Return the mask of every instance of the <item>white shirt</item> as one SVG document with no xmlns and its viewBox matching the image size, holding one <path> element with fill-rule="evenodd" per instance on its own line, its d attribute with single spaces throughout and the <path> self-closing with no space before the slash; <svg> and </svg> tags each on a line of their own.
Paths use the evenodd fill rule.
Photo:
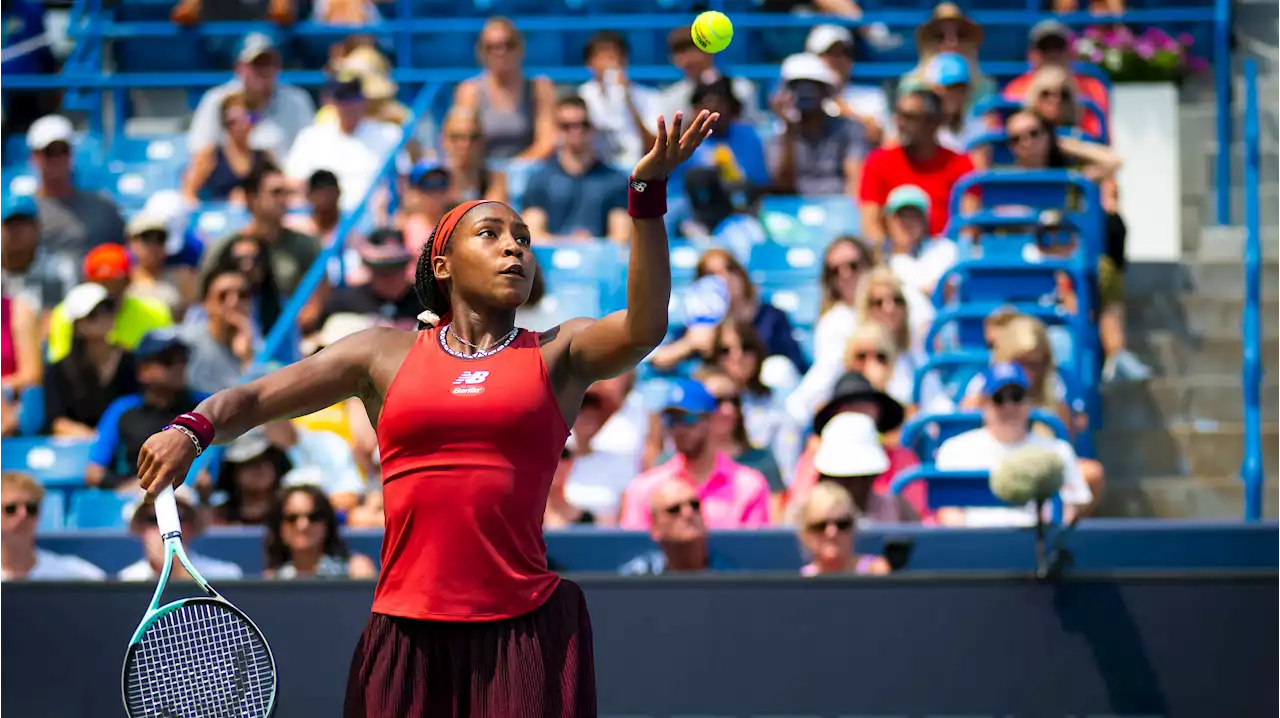
<svg viewBox="0 0 1280 718">
<path fill-rule="evenodd" d="M 336 123 L 313 124 L 303 129 L 295 141 L 284 165 L 285 174 L 292 178 L 305 181 L 316 171 L 323 169 L 333 172 L 337 177 L 341 191 L 341 209 L 351 212 L 357 208 L 376 178 L 390 152 L 398 145 L 402 129 L 390 123 L 367 119 L 360 122 L 352 134 L 344 133 Z M 397 171 L 404 175 L 409 169 L 407 156 L 402 153 L 397 159 Z"/>
<path fill-rule="evenodd" d="M 815 326 L 813 340 L 813 363 L 799 384 L 786 399 L 785 407 L 793 422 L 800 427 L 808 427 L 819 407 L 830 399 L 834 386 L 844 371 L 844 355 L 845 347 L 857 328 L 857 316 L 853 308 L 847 304 L 837 303 L 820 316 Z"/>
<path fill-rule="evenodd" d="M 947 440 L 939 448 L 934 462 L 936 469 L 959 471 L 991 471 L 1010 453 L 1027 446 L 1053 450 L 1061 457 L 1065 470 L 1063 486 L 1059 494 L 1065 505 L 1086 505 L 1093 497 L 1079 469 L 1077 458 L 1070 444 L 1059 439 L 1028 433 L 1021 442 L 1010 444 L 1000 443 L 984 427 L 966 432 Z M 1024 507 L 971 507 L 965 509 L 965 525 L 970 526 L 1032 526 L 1035 522 L 1034 502 Z"/>
<path fill-rule="evenodd" d="M 889 257 L 888 264 L 893 273 L 906 285 L 916 288 L 927 297 L 931 297 L 934 289 L 944 273 L 956 264 L 959 258 L 959 249 L 954 241 L 944 236 L 925 240 L 915 255 L 895 253 Z"/>
<path fill-rule="evenodd" d="M 579 86 L 578 93 L 587 106 L 590 121 L 596 131 L 598 148 L 603 159 L 609 163 L 628 168 L 634 165 L 650 148 L 646 146 L 627 106 L 626 97 L 627 90 L 617 83 L 602 84 L 593 80 Z M 661 100 L 657 90 L 633 83 L 629 87 L 631 97 L 649 133 L 656 133 L 658 115 L 661 110 Z"/>
<path fill-rule="evenodd" d="M 208 581 L 225 580 L 235 580 L 243 578 L 243 571 L 237 564 L 208 557 L 192 552 L 188 552 L 187 557 L 196 570 Z M 117 575 L 118 579 L 124 581 L 145 581 L 156 580 L 158 575 L 147 560 L 143 558 L 121 570 Z"/>
<path fill-rule="evenodd" d="M 565 497 L 571 504 L 590 511 L 598 517 L 617 517 L 622 495 L 630 481 L 638 474 L 648 427 L 648 416 L 642 392 L 633 390 L 624 400 L 622 407 L 607 420 L 591 442 L 591 451 L 576 457 L 565 487 Z"/>
<path fill-rule="evenodd" d="M 937 133 L 937 141 L 943 147 L 959 154 L 968 154 L 969 146 L 972 141 L 986 134 L 989 130 L 983 123 L 981 119 L 966 115 L 959 129 L 954 131 L 950 126 L 944 125 L 940 127 Z"/>
<path fill-rule="evenodd" d="M 316 113 L 315 106 L 306 90 L 286 84 L 278 84 L 267 106 L 262 111 L 250 134 L 250 145 L 254 148 L 268 151 L 278 159 L 287 155 L 294 140 Z M 210 89 L 202 97 L 194 113 L 187 137 L 189 151 L 196 152 L 219 141 L 223 136 L 220 105 L 230 94 L 243 91 L 243 84 L 236 78 L 224 84 Z"/>
<path fill-rule="evenodd" d="M 99 581 L 107 579 L 107 575 L 102 569 L 82 558 L 72 555 L 63 555 L 36 548 L 35 553 L 35 562 L 29 573 L 23 578 L 15 578 L 6 571 L 0 572 L 0 577 L 4 580 L 72 580 Z"/>
<path fill-rule="evenodd" d="M 887 135 L 893 129 L 890 120 L 890 114 L 889 105 L 886 94 L 882 88 L 858 85 L 847 85 L 840 93 L 840 97 L 852 110 L 860 115 L 873 118 Z M 828 100 L 824 105 L 824 109 L 829 115 L 839 116 L 839 110 L 834 100 Z"/>
</svg>

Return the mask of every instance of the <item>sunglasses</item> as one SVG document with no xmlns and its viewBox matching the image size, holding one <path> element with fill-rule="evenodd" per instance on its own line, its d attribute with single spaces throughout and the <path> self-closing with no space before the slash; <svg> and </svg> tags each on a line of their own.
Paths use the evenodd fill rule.
<svg viewBox="0 0 1280 718">
<path fill-rule="evenodd" d="M 217 294 L 215 298 L 219 301 L 223 301 L 230 299 L 242 300 L 251 298 L 251 294 L 246 290 L 225 290 Z"/>
<path fill-rule="evenodd" d="M 319 510 L 310 512 L 283 514 L 283 522 L 296 525 L 304 519 L 313 524 L 320 523 L 324 518 L 324 514 Z"/>
<path fill-rule="evenodd" d="M 661 416 L 662 423 L 666 428 L 685 427 L 696 425 L 703 417 L 702 415 L 683 411 L 665 411 Z"/>
<path fill-rule="evenodd" d="M 870 306 L 885 309 L 905 306 L 905 299 L 899 295 L 891 298 L 884 298 L 872 301 Z"/>
<path fill-rule="evenodd" d="M 498 50 L 511 50 L 515 49 L 517 45 L 514 39 L 509 38 L 505 40 L 484 43 L 483 47 L 486 52 L 490 52 Z"/>
<path fill-rule="evenodd" d="M 884 364 L 888 364 L 888 356 L 887 352 L 878 351 L 874 352 L 856 352 L 853 358 L 857 361 L 866 361 L 870 359 L 874 359 L 880 363 Z"/>
<path fill-rule="evenodd" d="M 1063 89 L 1047 89 L 1040 92 L 1040 97 L 1045 99 L 1052 98 L 1057 98 L 1063 101 L 1068 101 L 1072 100 L 1073 96 L 1069 90 Z"/>
<path fill-rule="evenodd" d="M 558 125 L 561 131 L 570 131 L 575 129 L 579 129 L 583 131 L 588 131 L 592 129 L 591 122 L 583 120 L 585 121 L 571 122 L 559 122 Z"/>
<path fill-rule="evenodd" d="M 68 143 L 59 141 L 50 144 L 40 151 L 40 154 L 46 158 L 59 158 L 69 156 L 72 152 Z"/>
<path fill-rule="evenodd" d="M 446 137 L 447 140 L 456 142 L 469 141 L 478 141 L 482 136 L 478 133 L 463 133 L 459 132 L 457 133 L 448 133 Z"/>
<path fill-rule="evenodd" d="M 180 364 L 185 364 L 188 360 L 187 352 L 179 350 L 177 351 L 165 351 L 145 359 L 147 361 L 170 367 Z"/>
<path fill-rule="evenodd" d="M 715 397 L 718 404 L 730 404 L 736 407 L 741 407 L 742 403 L 741 395 L 735 394 L 727 395 Z"/>
<path fill-rule="evenodd" d="M 909 121 L 922 121 L 924 120 L 929 116 L 922 112 L 910 111 L 899 109 L 896 112 L 897 116 L 901 119 Z"/>
<path fill-rule="evenodd" d="M 1007 404 L 1017 405 L 1023 402 L 1026 397 L 1026 391 L 1020 387 L 1014 386 L 1001 389 L 991 397 L 992 403 L 996 406 L 1003 406 Z"/>
<path fill-rule="evenodd" d="M 167 233 L 159 230 L 149 230 L 133 236 L 132 238 L 145 244 L 160 245 L 166 244 L 167 239 Z"/>
<path fill-rule="evenodd" d="M 1037 140 L 1042 137 L 1042 129 L 1036 128 L 1026 132 L 1008 135 L 1008 141 L 1010 145 L 1019 145 L 1025 142 L 1029 142 Z"/>
<path fill-rule="evenodd" d="M 842 269 L 846 269 L 852 273 L 857 273 L 862 270 L 862 265 L 860 261 L 850 261 L 845 263 L 829 264 L 825 266 L 826 272 L 830 275 L 834 275 L 839 274 Z"/>
<path fill-rule="evenodd" d="M 701 508 L 701 503 L 699 499 L 694 498 L 686 501 L 677 503 L 664 508 L 663 512 L 671 516 L 679 516 L 687 505 L 695 513 L 699 513 Z"/>
<path fill-rule="evenodd" d="M 40 512 L 40 503 L 35 501 L 28 502 L 16 502 L 4 504 L 3 511 L 6 516 L 11 516 L 15 515 L 20 507 L 24 508 L 26 516 L 38 516 Z"/>
<path fill-rule="evenodd" d="M 834 526 L 839 533 L 851 531 L 854 525 L 854 519 L 850 516 L 846 516 L 839 518 L 812 522 L 807 525 L 807 529 L 813 533 L 826 533 L 829 526 Z"/>
</svg>

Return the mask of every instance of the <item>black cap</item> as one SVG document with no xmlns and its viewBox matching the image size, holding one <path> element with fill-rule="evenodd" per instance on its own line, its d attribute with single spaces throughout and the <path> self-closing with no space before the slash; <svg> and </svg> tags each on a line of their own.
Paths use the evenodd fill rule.
<svg viewBox="0 0 1280 718">
<path fill-rule="evenodd" d="M 324 94 L 336 102 L 344 102 L 360 100 L 364 99 L 363 86 L 360 77 L 356 75 L 348 75 L 344 74 L 329 80 L 325 85 Z"/>
<path fill-rule="evenodd" d="M 873 401 L 879 406 L 879 416 L 877 422 L 877 430 L 882 434 L 890 432 L 898 428 L 904 422 L 905 414 L 903 406 L 890 396 L 874 387 L 863 374 L 856 372 L 847 372 L 837 381 L 830 400 L 816 414 L 813 426 L 814 433 L 820 435 L 824 427 L 838 412 L 840 405 L 855 401 Z"/>
</svg>

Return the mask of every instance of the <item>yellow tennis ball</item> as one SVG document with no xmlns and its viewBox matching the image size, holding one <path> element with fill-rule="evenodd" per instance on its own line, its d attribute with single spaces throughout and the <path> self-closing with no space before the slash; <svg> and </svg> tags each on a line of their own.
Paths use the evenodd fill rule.
<svg viewBox="0 0 1280 718">
<path fill-rule="evenodd" d="M 707 53 L 718 53 L 724 50 L 731 42 L 733 35 L 733 27 L 729 17 L 719 11 L 706 11 L 697 16 L 692 26 L 691 32 L 692 38 L 697 47 Z"/>
</svg>

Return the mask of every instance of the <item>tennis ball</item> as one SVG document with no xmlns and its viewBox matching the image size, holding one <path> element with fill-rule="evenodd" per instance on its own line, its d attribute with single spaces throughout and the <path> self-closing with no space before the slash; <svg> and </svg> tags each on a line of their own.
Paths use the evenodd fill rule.
<svg viewBox="0 0 1280 718">
<path fill-rule="evenodd" d="M 707 53 L 718 53 L 726 49 L 732 40 L 733 28 L 731 21 L 725 14 L 717 11 L 706 11 L 697 16 L 692 26 L 691 31 L 692 38 L 697 47 Z"/>
</svg>

